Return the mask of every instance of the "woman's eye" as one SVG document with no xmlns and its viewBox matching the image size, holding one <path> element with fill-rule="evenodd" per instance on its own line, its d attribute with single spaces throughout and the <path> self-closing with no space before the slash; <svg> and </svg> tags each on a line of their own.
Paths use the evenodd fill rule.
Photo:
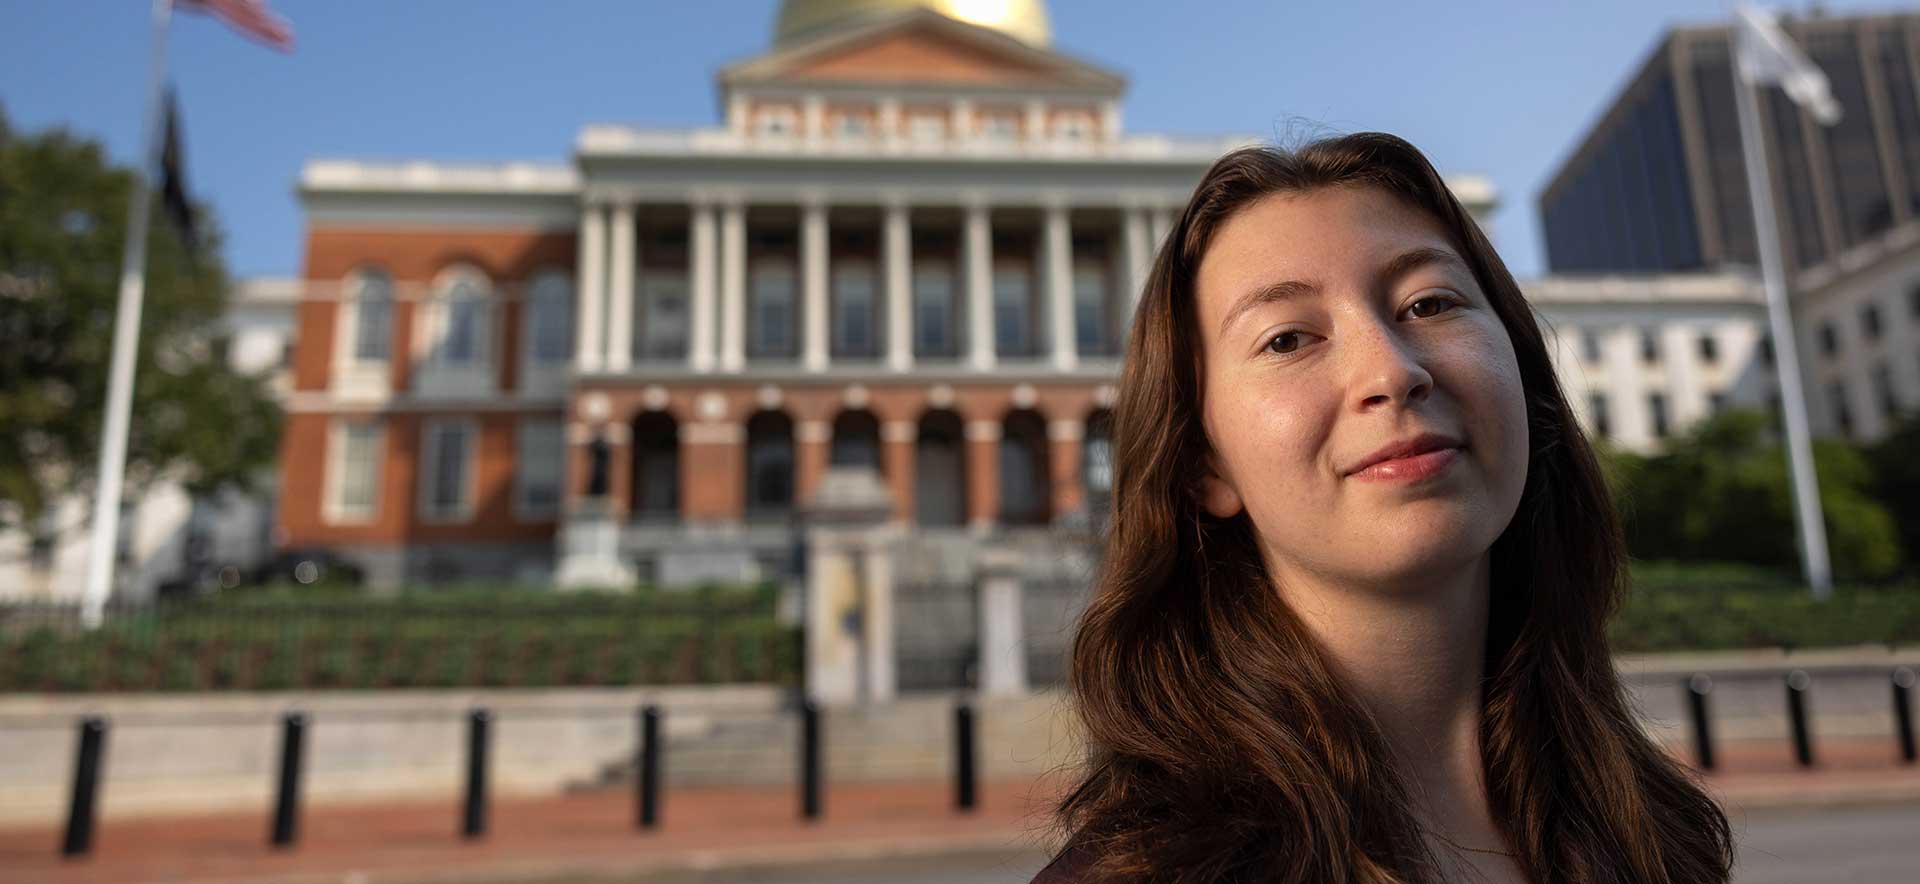
<svg viewBox="0 0 1920 884">
<path fill-rule="evenodd" d="M 1293 331 L 1279 333 L 1269 341 L 1265 349 L 1276 354 L 1283 354 L 1293 352 L 1303 344 L 1301 332 Z"/>
<path fill-rule="evenodd" d="M 1455 306 L 1451 301 L 1438 297 L 1426 297 L 1418 300 L 1409 306 L 1408 311 L 1416 317 L 1423 318 L 1439 314 Z"/>
</svg>

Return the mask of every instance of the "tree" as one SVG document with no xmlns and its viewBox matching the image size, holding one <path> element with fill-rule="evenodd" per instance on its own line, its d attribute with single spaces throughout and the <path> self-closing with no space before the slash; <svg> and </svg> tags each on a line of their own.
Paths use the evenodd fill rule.
<svg viewBox="0 0 1920 884">
<path fill-rule="evenodd" d="M 1798 572 L 1799 564 L 1790 475 L 1773 417 L 1764 413 L 1734 410 L 1704 420 L 1689 433 L 1673 440 L 1663 453 L 1647 456 L 1617 451 L 1605 452 L 1608 478 L 1623 512 L 1629 548 L 1637 559 L 1745 562 Z M 1840 440 L 1821 439 L 1814 442 L 1814 455 L 1834 571 L 1842 579 L 1884 579 L 1899 569 L 1901 555 L 1892 514 L 1869 493 L 1874 484 L 1873 467 L 1861 451 Z"/>
<path fill-rule="evenodd" d="M 1873 494 L 1894 516 L 1907 567 L 1911 571 L 1920 570 L 1920 455 L 1920 412 L 1905 414 L 1883 438 L 1867 449 L 1866 456 L 1874 475 Z"/>
<path fill-rule="evenodd" d="M 12 132 L 0 113 L 0 428 L 0 529 L 33 527 L 49 505 L 67 495 L 90 493 L 96 476 L 131 173 L 110 163 L 99 143 L 56 129 L 32 134 Z M 193 494 L 248 486 L 275 454 L 281 414 L 262 377 L 241 375 L 228 367 L 222 324 L 228 281 L 218 256 L 220 237 L 209 209 L 194 205 L 199 246 L 190 252 L 157 211 L 151 230 L 127 461 L 129 494 L 160 478 L 182 483 Z"/>
</svg>

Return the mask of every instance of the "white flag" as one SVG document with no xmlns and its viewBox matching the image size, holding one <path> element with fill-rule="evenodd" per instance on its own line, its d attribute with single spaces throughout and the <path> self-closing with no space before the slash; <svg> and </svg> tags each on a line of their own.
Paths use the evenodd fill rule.
<svg viewBox="0 0 1920 884">
<path fill-rule="evenodd" d="M 1840 120 L 1841 108 L 1833 97 L 1826 77 L 1782 29 L 1774 12 L 1738 2 L 1735 7 L 1739 20 L 1735 35 L 1735 48 L 1740 74 L 1745 83 L 1756 85 L 1779 84 L 1793 101 L 1810 111 L 1822 125 L 1832 126 Z"/>
</svg>

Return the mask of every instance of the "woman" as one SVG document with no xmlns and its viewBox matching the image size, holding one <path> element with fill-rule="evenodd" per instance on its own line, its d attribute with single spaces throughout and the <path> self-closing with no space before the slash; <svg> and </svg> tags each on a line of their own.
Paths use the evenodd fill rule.
<svg viewBox="0 0 1920 884">
<path fill-rule="evenodd" d="M 1035 882 L 1726 882 L 1733 854 L 1724 812 L 1637 726 L 1614 669 L 1603 629 L 1622 592 L 1623 543 L 1595 458 L 1559 387 L 1539 327 L 1500 258 L 1421 153 L 1393 135 L 1359 134 L 1319 141 L 1293 152 L 1258 147 L 1229 154 L 1208 171 L 1153 266 L 1134 319 L 1113 426 L 1115 484 L 1109 548 L 1071 651 L 1071 684 L 1090 749 L 1083 777 L 1057 808 L 1068 845 Z"/>
</svg>

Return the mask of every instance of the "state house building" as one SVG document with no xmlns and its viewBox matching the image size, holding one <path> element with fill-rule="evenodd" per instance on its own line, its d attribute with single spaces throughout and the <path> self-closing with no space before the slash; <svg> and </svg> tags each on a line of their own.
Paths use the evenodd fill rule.
<svg viewBox="0 0 1920 884">
<path fill-rule="evenodd" d="M 1149 259 L 1206 166 L 1245 139 L 1185 139 L 1123 131 L 1121 75 L 1053 49 L 1041 0 L 998 3 L 786 0 L 771 49 L 718 73 L 722 125 L 664 131 L 591 124 L 578 133 L 565 165 L 309 162 L 299 182 L 308 228 L 277 516 L 280 545 L 332 548 L 367 565 L 376 584 L 468 578 L 545 580 L 562 570 L 571 531 L 604 523 L 623 573 L 644 581 L 790 574 L 796 522 L 830 466 L 869 466 L 887 491 L 893 522 L 915 541 L 958 548 L 1084 522 L 1109 482 L 1106 422 L 1126 326 Z M 1453 179 L 1455 190 L 1483 220 L 1493 203 L 1483 179 Z"/>
</svg>

